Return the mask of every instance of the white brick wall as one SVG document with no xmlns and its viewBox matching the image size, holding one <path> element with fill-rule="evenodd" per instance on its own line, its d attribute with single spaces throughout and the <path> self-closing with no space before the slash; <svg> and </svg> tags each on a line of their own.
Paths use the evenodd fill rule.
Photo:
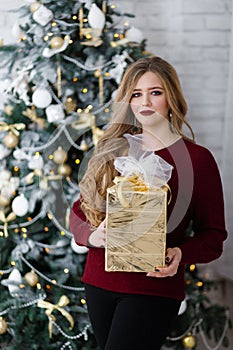
<svg viewBox="0 0 233 350">
<path fill-rule="evenodd" d="M 3 1 L 5 0 L 0 0 L 0 39 L 3 39 L 5 44 L 13 42 L 15 39 L 13 35 L 12 34 L 12 27 L 17 19 L 19 14 L 15 13 L 9 12 L 10 10 L 14 10 L 26 3 L 22 0 L 11 0 Z"/>
<path fill-rule="evenodd" d="M 174 65 L 179 75 L 189 107 L 188 117 L 196 134 L 197 141 L 209 147 L 215 155 L 221 165 L 223 127 L 228 79 L 230 34 L 231 34 L 231 22 L 232 0 L 143 0 L 132 0 L 126 2 L 126 8 L 133 11 L 137 16 L 131 22 L 140 29 L 148 40 L 148 51 L 163 57 Z M 115 0 L 114 3 L 125 9 L 125 0 Z"/>
<path fill-rule="evenodd" d="M 222 146 L 222 133 L 225 109 L 229 59 L 229 52 L 231 25 L 232 0 L 134 0 L 111 0 L 115 5 L 125 12 L 133 13 L 137 16 L 129 21 L 140 29 L 147 40 L 147 47 L 148 51 L 163 57 L 174 65 L 179 75 L 189 107 L 188 117 L 196 133 L 197 141 L 212 149 L 220 165 Z M 21 4 L 25 4 L 25 0 L 10 0 L 6 1 L 0 0 L 0 36 L 6 43 L 14 40 L 11 33 L 11 27 L 18 15 L 1 12 L 11 8 L 17 8 Z"/>
</svg>

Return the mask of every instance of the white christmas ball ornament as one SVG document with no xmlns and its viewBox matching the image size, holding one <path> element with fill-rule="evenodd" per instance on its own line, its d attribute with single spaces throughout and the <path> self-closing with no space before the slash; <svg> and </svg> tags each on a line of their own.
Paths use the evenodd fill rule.
<svg viewBox="0 0 233 350">
<path fill-rule="evenodd" d="M 75 241 L 73 237 L 71 240 L 71 247 L 74 252 L 78 254 L 84 254 L 88 252 L 88 248 L 87 247 L 78 245 Z"/>
<path fill-rule="evenodd" d="M 60 121 L 60 120 L 64 119 L 65 115 L 62 104 L 56 104 L 58 105 L 53 104 L 46 108 L 46 113 L 48 122 L 51 123 L 55 123 Z"/>
<path fill-rule="evenodd" d="M 32 96 L 32 101 L 34 105 L 38 108 L 45 108 L 49 106 L 50 105 L 52 101 L 52 97 L 48 90 L 44 88 L 37 88 L 34 92 Z"/>
<path fill-rule="evenodd" d="M 186 299 L 184 299 L 181 304 L 180 307 L 178 314 L 179 315 L 183 314 L 185 312 L 187 308 L 187 303 Z"/>
<path fill-rule="evenodd" d="M 33 13 L 33 17 L 34 21 L 35 21 L 42 26 L 44 26 L 48 24 L 52 19 L 53 18 L 53 14 L 51 10 L 47 9 L 44 5 L 42 5 Z"/>
<path fill-rule="evenodd" d="M 15 214 L 20 217 L 25 215 L 28 211 L 29 207 L 29 203 L 28 201 L 23 194 L 18 195 L 20 196 L 15 197 L 13 201 L 12 202 L 12 209 Z"/>
<path fill-rule="evenodd" d="M 126 31 L 125 36 L 129 41 L 130 42 L 135 42 L 140 44 L 144 38 L 142 32 L 138 29 L 135 27 L 131 27 L 130 29 Z"/>
<path fill-rule="evenodd" d="M 104 27 L 105 23 L 105 16 L 103 12 L 101 10 L 97 5 L 93 3 L 91 6 L 91 8 L 88 15 L 88 21 L 89 25 L 93 28 L 97 28 L 101 30 L 102 31 Z"/>
</svg>

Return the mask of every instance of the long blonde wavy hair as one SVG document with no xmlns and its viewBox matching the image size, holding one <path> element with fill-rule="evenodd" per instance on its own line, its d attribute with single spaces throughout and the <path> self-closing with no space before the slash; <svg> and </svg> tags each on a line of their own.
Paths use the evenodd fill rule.
<svg viewBox="0 0 233 350">
<path fill-rule="evenodd" d="M 113 163 L 115 158 L 119 156 L 126 155 L 128 151 L 128 145 L 127 140 L 122 136 L 126 133 L 132 133 L 132 126 L 136 125 L 138 129 L 138 133 L 142 133 L 142 127 L 134 116 L 130 107 L 130 103 L 134 88 L 142 75 L 149 71 L 155 73 L 161 80 L 169 108 L 169 112 L 173 113 L 170 121 L 173 130 L 183 138 L 194 142 L 194 134 L 192 129 L 185 117 L 187 112 L 187 105 L 183 95 L 178 76 L 172 65 L 160 57 L 155 56 L 148 58 L 140 58 L 128 67 L 124 75 L 121 83 L 118 89 L 113 108 L 113 115 L 108 127 L 96 146 L 93 155 L 90 160 L 85 174 L 79 184 L 81 197 L 81 208 L 92 227 L 98 227 L 105 217 L 105 209 L 107 188 L 113 185 L 113 180 L 115 176 L 119 175 L 115 169 Z M 187 126 L 191 133 L 191 138 L 187 137 L 182 131 L 183 124 Z"/>
</svg>

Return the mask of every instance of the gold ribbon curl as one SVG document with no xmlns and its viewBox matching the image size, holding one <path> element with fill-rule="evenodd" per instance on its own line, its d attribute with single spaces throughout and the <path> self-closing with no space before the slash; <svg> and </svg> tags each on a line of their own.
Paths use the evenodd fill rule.
<svg viewBox="0 0 233 350">
<path fill-rule="evenodd" d="M 107 2 L 108 1 L 104 0 L 102 4 L 102 10 L 105 15 L 106 15 L 107 11 Z"/>
<path fill-rule="evenodd" d="M 4 212 L 2 211 L 0 211 L 0 222 L 1 220 L 4 224 L 4 236 L 7 237 L 8 237 L 8 223 L 13 220 L 16 219 L 16 214 L 13 212 L 12 212 L 6 217 Z"/>
<path fill-rule="evenodd" d="M 63 176 L 59 174 L 55 174 L 53 175 L 49 175 L 47 176 L 43 175 L 40 181 L 39 188 L 40 186 L 40 189 L 44 190 L 48 190 L 50 189 L 49 185 L 49 181 L 62 180 L 63 178 Z"/>
<path fill-rule="evenodd" d="M 8 124 L 4 122 L 0 122 L 0 131 L 4 132 L 7 131 L 11 131 L 14 135 L 19 136 L 20 132 L 19 134 L 18 130 L 24 130 L 26 126 L 24 125 L 26 124 L 21 123 L 9 124 L 8 126 Z"/>
<path fill-rule="evenodd" d="M 100 37 L 101 37 L 102 33 L 101 29 L 97 28 L 91 28 L 87 27 L 89 28 L 83 28 L 80 32 L 83 38 L 84 37 L 86 40 L 79 43 L 86 46 L 92 46 L 97 47 L 101 45 L 102 45 L 103 41 Z"/>
<path fill-rule="evenodd" d="M 39 300 L 37 304 L 38 307 L 47 309 L 46 310 L 45 313 L 48 317 L 49 321 L 48 329 L 50 338 L 52 338 L 53 323 L 56 319 L 54 315 L 52 315 L 52 313 L 54 310 L 58 310 L 68 321 L 70 324 L 70 325 L 69 329 L 72 330 L 74 326 L 74 320 L 70 313 L 67 312 L 63 307 L 67 306 L 68 305 L 70 301 L 66 295 L 62 295 L 59 300 L 57 304 L 53 304 L 49 302 L 43 300 Z"/>
<path fill-rule="evenodd" d="M 59 99 L 62 95 L 61 88 L 62 74 L 61 67 L 60 63 L 58 63 L 57 70 L 57 95 Z"/>
<path fill-rule="evenodd" d="M 96 117 L 90 113 L 80 113 L 79 115 L 79 119 L 71 124 L 73 128 L 77 130 L 81 130 L 85 128 L 91 128 L 92 132 L 92 138 L 94 145 L 96 145 L 98 141 L 102 136 L 104 132 L 105 131 L 96 126 L 96 120 L 95 122 Z"/>
<path fill-rule="evenodd" d="M 124 195 L 123 192 L 123 187 L 127 192 L 127 190 L 143 192 L 147 192 L 151 189 L 148 185 L 142 178 L 139 174 L 134 174 L 136 175 L 122 176 L 116 176 L 113 181 L 117 186 L 117 194 L 120 202 L 123 207 L 129 208 L 130 206 L 130 202 L 126 200 Z M 167 184 L 165 184 L 160 187 L 155 187 L 156 190 L 164 191 L 168 191 L 170 196 L 169 197 L 168 204 L 170 204 L 172 196 L 170 186 Z"/>
<path fill-rule="evenodd" d="M 103 76 L 102 71 L 101 69 L 97 69 L 94 74 L 97 79 L 98 77 L 99 83 L 99 102 L 102 106 L 104 99 L 104 80 Z"/>
<path fill-rule="evenodd" d="M 43 175 L 42 171 L 38 169 L 35 169 L 34 171 L 27 174 L 25 178 L 27 184 L 32 184 L 35 176 L 40 177 L 39 185 L 40 189 L 44 190 L 48 190 L 50 189 L 49 185 L 49 181 L 62 180 L 63 178 L 63 176 L 59 174 Z"/>
<path fill-rule="evenodd" d="M 83 20 L 84 14 L 82 5 L 81 4 L 79 11 L 79 15 L 78 17 L 79 21 L 80 35 L 80 39 L 84 38 L 83 37 Z"/>
<path fill-rule="evenodd" d="M 23 115 L 29 118 L 32 122 L 36 123 L 39 127 L 44 128 L 45 128 L 46 122 L 47 121 L 43 118 L 38 117 L 36 111 L 32 109 L 28 108 L 26 110 L 22 112 Z"/>
</svg>

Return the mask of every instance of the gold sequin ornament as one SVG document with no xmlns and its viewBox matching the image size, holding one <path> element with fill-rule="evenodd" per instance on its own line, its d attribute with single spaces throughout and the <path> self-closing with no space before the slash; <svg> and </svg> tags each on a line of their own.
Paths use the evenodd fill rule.
<svg viewBox="0 0 233 350">
<path fill-rule="evenodd" d="M 54 37 L 50 40 L 50 47 L 53 49 L 58 49 L 62 47 L 64 43 L 64 39 L 62 37 L 56 36 Z"/>
<path fill-rule="evenodd" d="M 57 150 L 53 153 L 53 161 L 57 164 L 63 164 L 68 158 L 67 152 L 66 151 L 62 149 L 63 148 L 59 146 Z"/>
<path fill-rule="evenodd" d="M 193 349 L 196 345 L 196 337 L 190 333 L 188 334 L 182 339 L 182 343 L 185 347 L 187 349 Z"/>
<path fill-rule="evenodd" d="M 33 287 L 37 285 L 36 284 L 40 281 L 39 280 L 38 276 L 33 270 L 25 274 L 24 279 L 25 277 L 25 280 L 29 286 Z"/>
<path fill-rule="evenodd" d="M 5 136 L 4 140 L 4 144 L 9 148 L 15 148 L 18 144 L 19 140 L 18 136 L 17 136 L 12 132 L 11 131 Z"/>
<path fill-rule="evenodd" d="M 61 164 L 60 166 L 59 164 L 58 170 L 58 174 L 59 174 L 63 176 L 69 176 L 71 174 L 72 170 L 70 166 L 71 165 L 65 164 Z"/>
</svg>

